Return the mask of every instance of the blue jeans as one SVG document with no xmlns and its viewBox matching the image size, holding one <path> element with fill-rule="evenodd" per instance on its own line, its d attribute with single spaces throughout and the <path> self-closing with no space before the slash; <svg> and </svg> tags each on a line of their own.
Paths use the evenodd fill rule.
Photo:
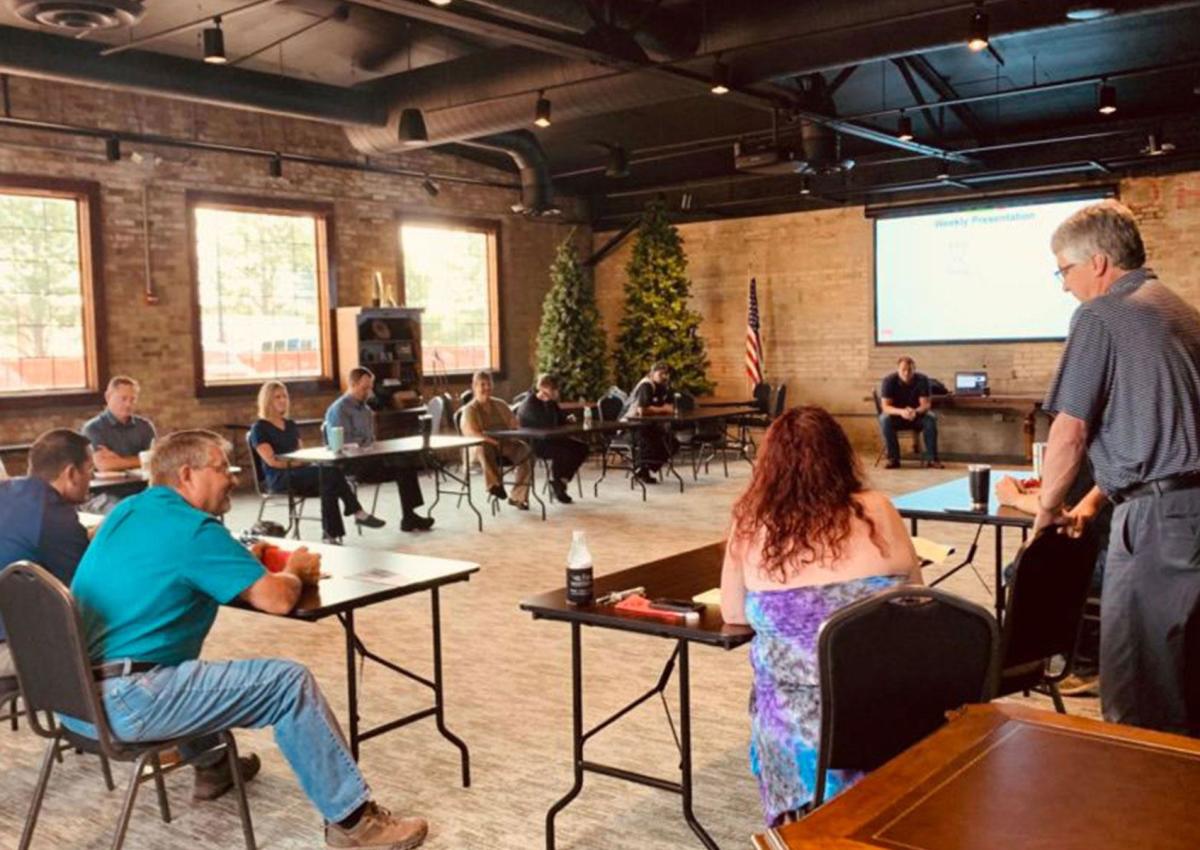
<svg viewBox="0 0 1200 850">
<path fill-rule="evenodd" d="M 923 444 L 923 456 L 925 460 L 934 460 L 938 459 L 937 442 L 937 417 L 932 411 L 919 416 L 911 422 L 900 417 L 880 413 L 879 420 L 880 430 L 884 440 L 889 461 L 900 461 L 900 452 L 898 434 L 900 430 L 921 431 Z"/>
<path fill-rule="evenodd" d="M 257 659 L 218 662 L 188 661 L 176 666 L 159 667 L 144 673 L 104 680 L 101 684 L 101 697 L 112 733 L 118 740 L 131 742 L 164 740 L 237 728 L 273 727 L 277 744 L 294 771 L 304 792 L 328 822 L 342 821 L 371 798 L 370 791 L 311 672 L 302 664 L 282 659 Z M 95 736 L 93 726 L 71 718 L 63 718 L 64 724 L 79 734 Z"/>
</svg>

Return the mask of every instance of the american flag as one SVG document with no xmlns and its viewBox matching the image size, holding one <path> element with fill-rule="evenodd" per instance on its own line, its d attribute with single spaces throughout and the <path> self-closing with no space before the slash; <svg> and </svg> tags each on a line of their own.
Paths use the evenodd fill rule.
<svg viewBox="0 0 1200 850">
<path fill-rule="evenodd" d="M 748 377 L 752 385 L 763 382 L 763 359 L 760 335 L 760 321 L 756 288 L 756 281 L 752 278 L 750 282 L 749 293 L 745 363 Z"/>
</svg>

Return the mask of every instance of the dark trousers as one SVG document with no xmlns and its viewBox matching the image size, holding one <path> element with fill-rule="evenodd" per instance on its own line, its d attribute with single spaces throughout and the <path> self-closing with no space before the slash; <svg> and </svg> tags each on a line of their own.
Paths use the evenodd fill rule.
<svg viewBox="0 0 1200 850">
<path fill-rule="evenodd" d="M 574 476 L 589 454 L 588 446 L 580 441 L 568 438 L 564 439 L 542 440 L 537 442 L 535 446 L 535 453 L 540 458 L 548 458 L 551 462 L 551 477 L 564 482 L 569 482 Z"/>
<path fill-rule="evenodd" d="M 403 515 L 407 516 L 414 513 L 416 509 L 424 503 L 423 496 L 417 475 L 419 463 L 409 458 L 401 456 L 367 460 L 361 459 L 348 465 L 348 471 L 361 484 L 374 484 L 395 481 L 397 486 Z"/>
<path fill-rule="evenodd" d="M 890 461 L 899 461 L 900 455 L 898 432 L 902 430 L 922 432 L 923 455 L 926 460 L 934 460 L 938 458 L 937 441 L 937 419 L 935 413 L 929 412 L 917 417 L 911 422 L 901 417 L 884 414 L 879 415 L 879 427 L 885 443 L 887 455 Z"/>
<path fill-rule="evenodd" d="M 341 514 L 352 515 L 362 508 L 353 490 L 342 471 L 336 467 L 328 467 L 321 472 L 315 467 L 305 467 L 290 470 L 284 480 L 290 480 L 291 491 L 294 495 L 306 497 L 320 496 L 323 534 L 328 537 L 340 538 L 345 536 L 345 526 Z M 345 508 L 339 512 L 339 500 Z"/>
<path fill-rule="evenodd" d="M 668 429 L 656 424 L 656 426 L 636 429 L 631 432 L 631 440 L 636 452 L 637 471 L 657 472 L 678 449 L 679 443 Z"/>
<path fill-rule="evenodd" d="M 1102 603 L 1100 682 L 1102 709 L 1105 720 L 1200 737 L 1200 513 L 1200 488 L 1137 498 L 1116 507 L 1105 569 Z"/>
</svg>

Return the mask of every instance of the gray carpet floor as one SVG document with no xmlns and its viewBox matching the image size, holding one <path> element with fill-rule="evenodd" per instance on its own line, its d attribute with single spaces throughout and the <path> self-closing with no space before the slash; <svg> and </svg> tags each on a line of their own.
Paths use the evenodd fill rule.
<svg viewBox="0 0 1200 850">
<path fill-rule="evenodd" d="M 681 494 L 672 486 L 653 487 L 646 503 L 619 478 L 609 478 L 593 499 L 590 484 L 597 472 L 585 468 L 585 497 L 571 506 L 549 505 L 548 520 L 508 508 L 498 517 L 485 516 L 484 532 L 477 533 L 473 514 L 444 501 L 436 510 L 437 528 L 427 535 L 398 532 L 396 492 L 385 487 L 378 512 L 392 522 L 389 528 L 346 539 L 351 545 L 473 560 L 483 567 L 470 582 L 446 588 L 442 600 L 448 726 L 471 746 L 473 785 L 461 788 L 458 753 L 427 720 L 363 744 L 362 767 L 379 801 L 399 812 L 424 814 L 431 821 L 430 848 L 528 848 L 544 846 L 544 812 L 572 784 L 570 737 L 569 628 L 563 623 L 535 622 L 517 607 L 523 596 L 560 587 L 572 529 L 587 530 L 598 573 L 610 572 L 723 537 L 731 503 L 747 482 L 749 467 L 737 462 L 726 480 L 716 468 Z M 701 647 L 692 650 L 695 812 L 722 848 L 748 847 L 749 835 L 762 827 L 755 783 L 748 769 L 746 708 L 750 671 L 745 648 L 729 652 Z M 700 846 L 680 816 L 678 796 L 597 776 L 587 777 L 582 795 L 557 818 L 559 848 L 660 850 Z M 279 656 L 300 660 L 313 669 L 338 717 L 345 717 L 345 646 L 336 620 L 310 624 L 228 609 L 222 611 L 203 651 L 209 659 Z M 117 772 L 118 792 L 106 792 L 95 759 L 69 755 L 53 774 L 33 845 L 38 848 L 101 848 L 109 844 L 126 772 Z M 259 846 L 267 850 L 323 847 L 319 818 L 302 794 L 268 730 L 238 732 L 241 749 L 261 754 L 264 769 L 248 790 Z M 590 629 L 584 631 L 585 703 L 588 720 L 599 720 L 652 685 L 672 647 L 663 640 Z M 241 847 L 241 833 L 233 800 L 192 803 L 190 770 L 167 778 L 175 820 L 162 824 L 150 787 L 139 794 L 126 848 Z M 588 757 L 671 778 L 679 761 L 661 703 L 649 702 L 589 743 Z M 369 647 L 427 674 L 431 670 L 428 597 L 422 595 L 393 601 L 359 612 L 359 632 Z M 0 847 L 15 847 L 36 777 L 43 743 L 24 727 L 17 733 L 0 727 Z M 362 677 L 361 710 L 366 725 L 425 706 L 423 689 L 370 664 Z M 937 471 L 907 468 L 896 471 L 871 470 L 874 485 L 896 495 L 965 474 L 961 468 Z M 991 607 L 991 536 L 979 554 L 980 574 L 963 570 L 943 587 Z M 933 523 L 922 525 L 922 534 L 967 549 L 972 527 Z M 258 504 L 252 495 L 238 494 L 228 525 L 235 530 L 250 526 Z M 1096 699 L 1073 699 L 1068 711 L 1096 717 Z M 1005 554 L 1014 555 L 1020 535 L 1009 531 Z M 305 522 L 304 536 L 319 540 L 319 524 Z M 667 700 L 677 718 L 675 682 Z M 1034 697 L 1022 701 L 1049 708 L 1049 701 Z"/>
</svg>

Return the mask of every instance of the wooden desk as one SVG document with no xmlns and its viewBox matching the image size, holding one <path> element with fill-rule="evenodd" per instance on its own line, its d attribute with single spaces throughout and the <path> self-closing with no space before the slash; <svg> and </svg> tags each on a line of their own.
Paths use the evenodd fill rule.
<svg viewBox="0 0 1200 850">
<path fill-rule="evenodd" d="M 753 838 L 758 850 L 977 850 L 1040 848 L 1059 850 L 1194 850 L 1200 846 L 1200 808 L 1195 798 L 1200 785 L 1200 744 L 1198 740 L 1007 704 L 970 706 L 942 729 L 895 758 L 804 819 Z"/>
<path fill-rule="evenodd" d="M 379 440 L 366 447 L 350 446 L 335 452 L 323 446 L 302 449 L 281 456 L 284 460 L 317 465 L 320 477 L 325 467 L 339 465 L 357 460 L 403 455 L 417 455 L 435 474 L 435 497 L 426 514 L 431 516 L 442 494 L 464 497 L 477 518 L 479 532 L 483 529 L 482 515 L 473 503 L 470 484 L 470 465 L 465 456 L 465 449 L 482 444 L 482 438 L 433 434 L 427 446 L 421 436 Z M 459 450 L 464 451 L 461 476 L 450 470 L 437 454 L 437 452 Z M 443 477 L 458 484 L 458 489 L 444 489 L 442 485 Z M 296 536 L 300 532 L 297 523 Z"/>
<path fill-rule="evenodd" d="M 692 811 L 692 774 L 689 645 L 695 643 L 731 650 L 752 640 L 754 631 L 745 626 L 724 624 L 718 606 L 706 606 L 698 622 L 667 622 L 627 613 L 609 605 L 573 606 L 566 601 L 565 587 L 524 600 L 519 607 L 537 618 L 566 622 L 571 625 L 574 786 L 546 812 L 546 848 L 555 850 L 554 817 L 581 792 L 585 773 L 599 774 L 680 794 L 684 819 L 707 849 L 718 850 L 717 846 Z M 584 732 L 581 647 L 581 628 L 583 624 L 675 640 L 675 646 L 654 688 L 588 731 Z M 584 759 L 585 741 L 637 706 L 664 692 L 677 663 L 679 676 L 679 712 L 680 782 Z M 596 597 L 608 592 L 643 586 L 648 597 L 687 598 L 719 586 L 724 549 L 722 541 L 595 579 Z"/>
<path fill-rule="evenodd" d="M 314 586 L 305 587 L 298 605 L 285 617 L 313 622 L 335 615 L 345 631 L 348 705 L 348 737 L 353 756 L 357 761 L 361 742 L 430 716 L 435 718 L 439 732 L 461 751 L 463 786 L 470 786 L 469 753 L 464 742 L 445 727 L 441 651 L 440 588 L 448 584 L 467 580 L 480 569 L 477 563 L 384 551 L 304 542 L 305 547 L 321 555 L 321 570 L 331 575 Z M 433 679 L 426 679 L 372 652 L 356 634 L 354 615 L 359 608 L 426 591 L 430 593 L 432 612 Z M 431 689 L 434 695 L 433 706 L 365 730 L 359 730 L 357 683 L 357 662 L 360 655 Z M 296 540 L 264 537 L 260 539 L 288 550 L 297 548 Z M 232 606 L 254 611 L 238 599 Z"/>
<path fill-rule="evenodd" d="M 987 525 L 994 527 L 995 612 L 998 623 L 1002 623 L 1004 610 L 1003 561 L 1003 528 L 1020 528 L 1023 541 L 1033 527 L 1034 517 L 1010 507 L 1000 505 L 995 492 L 995 484 L 1005 475 L 1021 478 L 1027 476 L 1025 471 L 992 468 L 990 476 L 988 509 L 981 511 L 970 510 L 971 503 L 968 480 L 966 476 L 908 493 L 893 499 L 893 503 L 902 517 L 909 519 L 911 534 L 917 536 L 919 520 L 927 520 L 974 525 Z M 972 549 L 961 568 L 970 563 L 974 553 Z M 939 583 L 952 573 L 947 573 L 934 583 Z"/>
<path fill-rule="evenodd" d="M 1040 395 L 1028 394 L 1018 394 L 975 396 L 951 395 L 935 395 L 931 397 L 933 407 L 966 410 L 1001 411 L 1008 410 L 1022 415 L 1025 461 L 1032 462 L 1032 448 L 1034 440 L 1036 416 L 1042 409 L 1044 397 Z"/>
</svg>

